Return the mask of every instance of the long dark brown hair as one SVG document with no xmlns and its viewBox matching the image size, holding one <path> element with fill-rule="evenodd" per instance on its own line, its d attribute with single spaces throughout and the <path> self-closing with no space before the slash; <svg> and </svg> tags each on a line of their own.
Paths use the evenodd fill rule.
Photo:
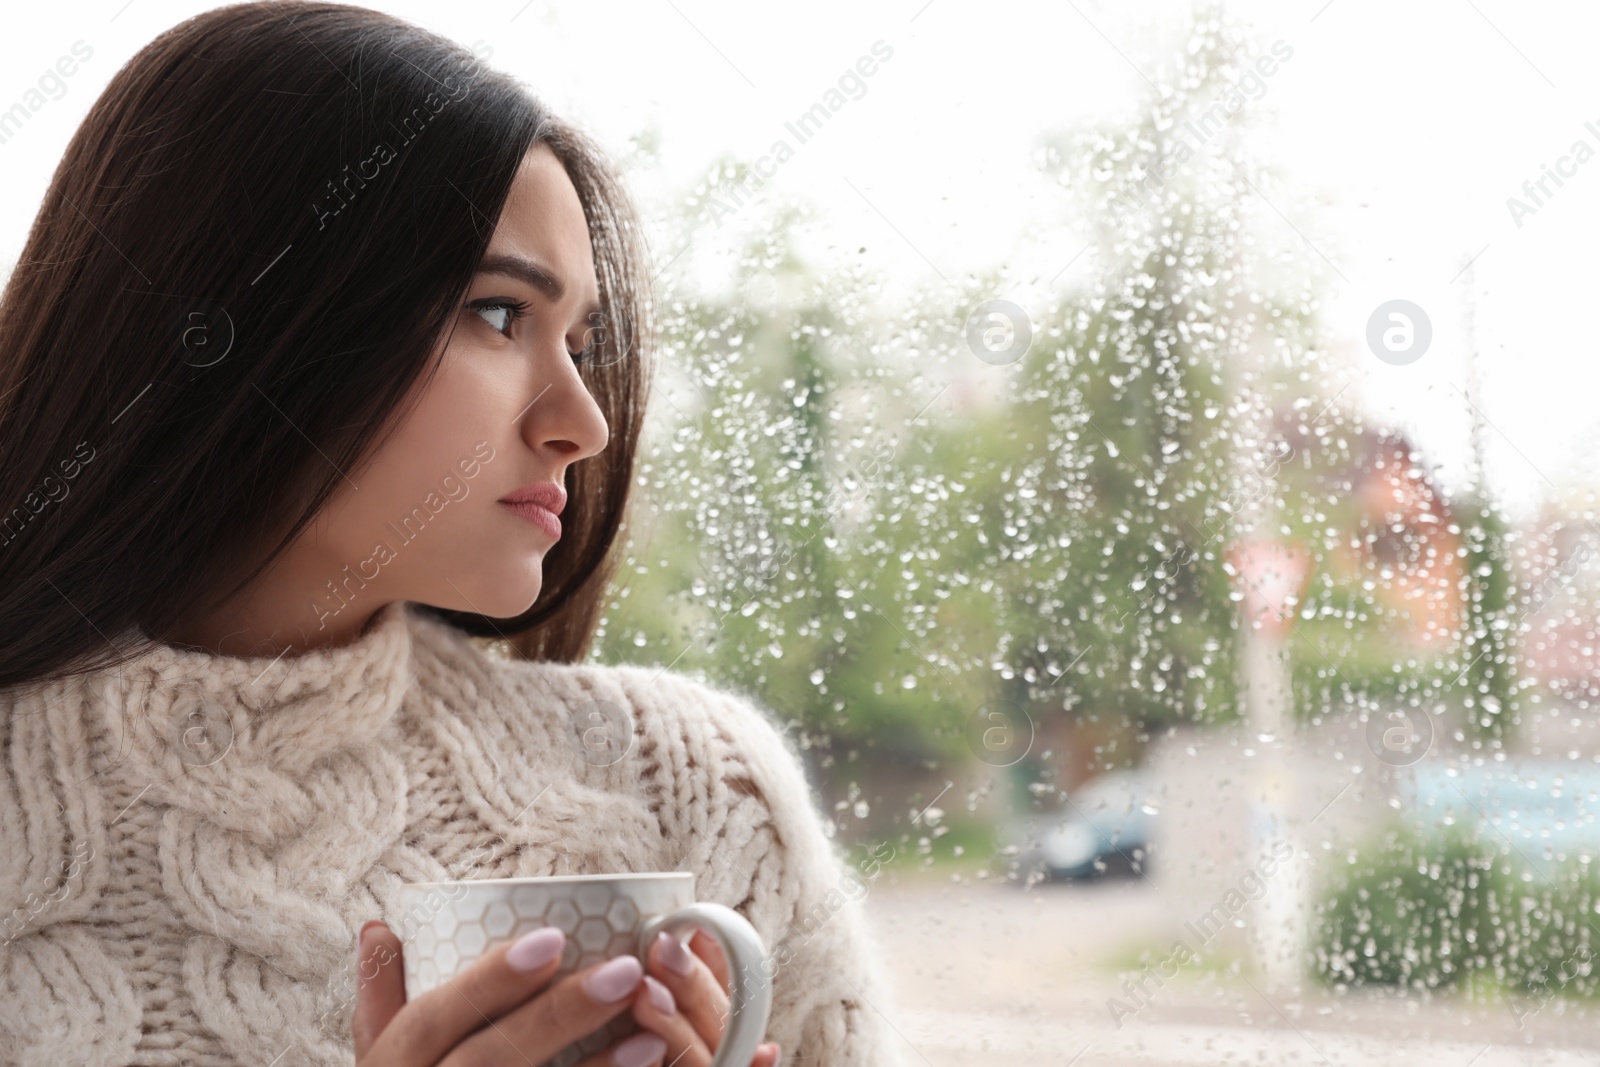
<svg viewBox="0 0 1600 1067">
<path fill-rule="evenodd" d="M 165 31 L 119 70 L 75 134 L 51 182 L 0 305 L 0 688 L 98 668 L 149 647 L 110 640 L 134 627 L 156 639 L 231 596 L 263 571 L 313 518 L 357 460 L 381 446 L 458 312 L 525 153 L 538 142 L 549 144 L 574 184 L 588 221 L 605 324 L 582 375 L 611 427 L 605 452 L 568 468 L 565 534 L 545 560 L 543 591 L 527 613 L 510 620 L 424 607 L 471 636 L 506 635 L 528 657 L 569 661 L 585 656 L 599 619 L 626 509 L 649 374 L 648 283 L 637 217 L 616 176 L 591 140 L 553 115 L 515 79 L 485 67 L 474 51 L 386 14 L 341 4 L 276 0 L 213 9 Z"/>
</svg>

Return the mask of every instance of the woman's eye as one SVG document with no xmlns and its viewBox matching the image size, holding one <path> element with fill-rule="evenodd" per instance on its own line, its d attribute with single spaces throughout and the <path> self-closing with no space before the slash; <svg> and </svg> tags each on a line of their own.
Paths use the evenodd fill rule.
<svg viewBox="0 0 1600 1067">
<path fill-rule="evenodd" d="M 529 305 L 525 302 L 497 299 L 470 305 L 471 309 L 482 317 L 496 331 L 507 335 L 511 327 L 525 312 Z"/>
<path fill-rule="evenodd" d="M 531 305 L 524 301 L 514 301 L 507 298 L 494 298 L 467 305 L 469 309 L 476 313 L 496 331 L 508 337 L 512 327 L 527 311 Z M 591 358 L 599 342 L 603 340 L 604 335 L 592 329 L 585 335 L 583 348 L 578 352 L 567 351 L 570 357 L 581 364 Z"/>
</svg>

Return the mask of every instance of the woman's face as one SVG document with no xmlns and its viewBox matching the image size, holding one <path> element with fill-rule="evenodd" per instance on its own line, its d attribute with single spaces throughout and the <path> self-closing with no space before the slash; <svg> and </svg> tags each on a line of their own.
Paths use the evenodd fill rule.
<svg viewBox="0 0 1600 1067">
<path fill-rule="evenodd" d="M 578 375 L 578 358 L 598 325 L 598 290 L 585 216 L 575 189 L 552 150 L 541 143 L 528 152 L 435 372 L 388 439 L 346 478 L 320 514 L 277 563 L 235 601 L 182 639 L 230 655 L 271 647 L 341 644 L 357 635 L 376 609 L 400 599 L 506 618 L 527 611 L 540 593 L 542 560 L 556 542 L 548 510 L 513 507 L 501 499 L 527 487 L 560 487 L 568 465 L 603 451 L 609 432 L 603 414 Z"/>
</svg>

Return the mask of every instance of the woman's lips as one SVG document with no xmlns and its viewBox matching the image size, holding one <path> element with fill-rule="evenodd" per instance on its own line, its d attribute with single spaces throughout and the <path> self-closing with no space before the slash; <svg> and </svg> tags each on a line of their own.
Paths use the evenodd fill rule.
<svg viewBox="0 0 1600 1067">
<path fill-rule="evenodd" d="M 562 529 L 559 517 L 547 508 L 533 502 L 521 502 L 499 501 L 501 505 L 538 527 L 554 540 L 559 540 L 562 534 Z"/>
</svg>

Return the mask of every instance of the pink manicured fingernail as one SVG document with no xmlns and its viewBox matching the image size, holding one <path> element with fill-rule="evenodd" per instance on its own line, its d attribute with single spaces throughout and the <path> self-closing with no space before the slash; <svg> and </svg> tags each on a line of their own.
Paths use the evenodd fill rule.
<svg viewBox="0 0 1600 1067">
<path fill-rule="evenodd" d="M 671 970 L 682 976 L 687 976 L 693 971 L 693 961 L 687 948 L 675 936 L 663 930 L 658 936 L 661 946 L 661 959 Z"/>
<path fill-rule="evenodd" d="M 544 927 L 527 934 L 515 941 L 506 952 L 505 960 L 515 970 L 522 972 L 531 972 L 547 964 L 559 956 L 564 948 L 565 938 L 564 932 L 559 927 Z"/>
<path fill-rule="evenodd" d="M 584 981 L 584 987 L 591 997 L 602 1003 L 613 1002 L 630 993 L 635 989 L 643 972 L 643 966 L 637 957 L 625 954 L 615 957 L 591 973 Z"/>
<path fill-rule="evenodd" d="M 775 1051 L 773 1061 L 771 1067 L 778 1067 L 778 1066 L 782 1059 L 782 1046 L 774 1045 Z"/>
<path fill-rule="evenodd" d="M 644 979 L 651 1003 L 660 1011 L 665 1014 L 672 1014 L 676 1011 L 675 1000 L 671 990 L 652 976 L 646 975 Z"/>
<path fill-rule="evenodd" d="M 611 1062 L 617 1067 L 647 1067 L 664 1056 L 667 1046 L 665 1040 L 658 1035 L 650 1033 L 639 1033 L 621 1042 L 612 1053 Z"/>
</svg>

